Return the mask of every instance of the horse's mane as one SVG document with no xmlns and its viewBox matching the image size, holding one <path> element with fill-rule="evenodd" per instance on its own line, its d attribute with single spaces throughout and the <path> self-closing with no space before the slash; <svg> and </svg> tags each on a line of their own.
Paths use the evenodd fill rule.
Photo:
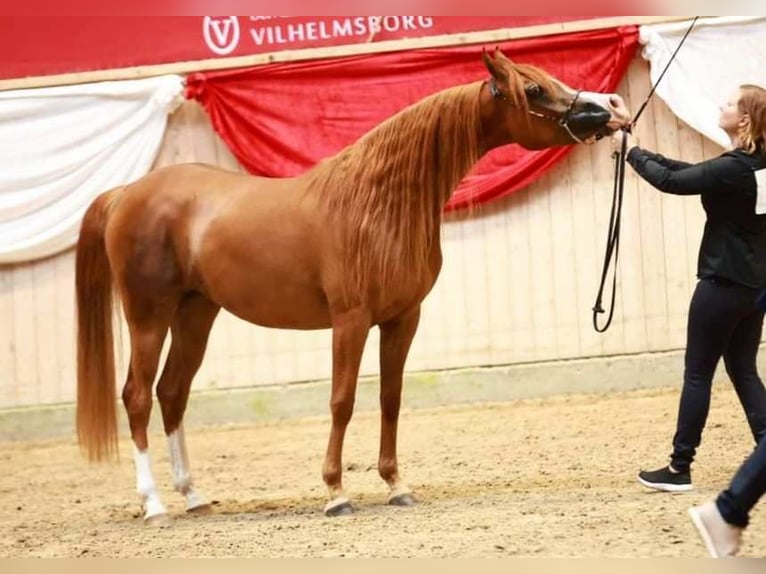
<svg viewBox="0 0 766 574">
<path fill-rule="evenodd" d="M 442 209 L 459 183 L 484 152 L 481 148 L 480 93 L 482 81 L 443 90 L 414 104 L 388 119 L 335 156 L 324 161 L 307 173 L 309 191 L 317 193 L 343 237 L 345 248 L 344 265 L 349 277 L 347 295 L 365 296 L 371 286 L 371 277 L 379 277 L 378 288 L 385 290 L 402 274 L 418 276 L 427 269 L 433 244 L 437 241 Z M 530 81 L 549 87 L 549 76 L 533 67 L 510 64 L 509 73 L 509 97 L 522 108 L 527 107 L 523 87 Z"/>
</svg>

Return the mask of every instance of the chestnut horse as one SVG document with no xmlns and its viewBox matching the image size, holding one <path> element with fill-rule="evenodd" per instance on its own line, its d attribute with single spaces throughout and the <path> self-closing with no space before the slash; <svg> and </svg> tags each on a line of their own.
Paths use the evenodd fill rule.
<svg viewBox="0 0 766 574">
<path fill-rule="evenodd" d="M 619 95 L 575 91 L 536 67 L 512 63 L 500 51 L 482 56 L 490 79 L 446 89 L 414 104 L 379 125 L 347 148 L 296 178 L 272 179 L 234 173 L 196 163 L 161 168 L 128 185 L 103 193 L 92 202 L 84 218 L 76 251 L 77 339 L 77 427 L 80 444 L 91 460 L 107 459 L 117 451 L 115 371 L 112 328 L 113 292 L 119 297 L 129 329 L 131 356 L 122 396 L 133 440 L 138 492 L 142 498 L 147 524 L 168 522 L 151 470 L 147 436 L 153 388 L 164 340 L 171 331 L 171 346 L 156 388 L 168 442 L 174 486 L 185 498 L 188 511 L 208 508 L 206 500 L 193 486 L 182 423 L 191 383 L 203 359 L 211 328 L 221 307 L 251 323 L 276 329 L 332 329 L 331 427 L 322 475 L 329 492 L 326 515 L 346 514 L 353 510 L 342 486 L 342 450 L 345 432 L 352 414 L 361 356 L 371 326 L 380 327 L 380 389 L 381 431 L 378 470 L 389 489 L 388 503 L 411 506 L 415 500 L 399 474 L 397 459 L 397 427 L 405 361 L 418 325 L 421 303 L 435 283 L 441 267 L 440 230 L 442 210 L 458 184 L 483 154 L 498 146 L 514 143 L 533 149 L 593 141 L 629 123 L 629 114 Z"/>
</svg>

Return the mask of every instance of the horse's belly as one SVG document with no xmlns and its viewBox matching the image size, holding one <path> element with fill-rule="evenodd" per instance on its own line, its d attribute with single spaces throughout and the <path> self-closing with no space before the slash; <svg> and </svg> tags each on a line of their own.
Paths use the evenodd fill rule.
<svg viewBox="0 0 766 574">
<path fill-rule="evenodd" d="M 260 204 L 262 211 L 230 210 L 223 215 L 215 218 L 200 233 L 195 265 L 200 281 L 209 297 L 228 311 L 249 322 L 268 327 L 290 329 L 322 329 L 330 326 L 328 306 L 319 278 L 319 258 L 316 240 L 301 211 L 284 207 L 274 208 L 267 200 L 269 196 L 264 196 Z"/>
<path fill-rule="evenodd" d="M 227 284 L 211 289 L 209 295 L 214 301 L 233 314 L 249 322 L 266 327 L 286 329 L 298 329 L 305 330 L 330 328 L 329 310 L 323 294 L 318 288 L 299 285 L 273 277 L 263 276 L 252 281 L 244 280 L 241 275 L 232 275 L 227 279 Z"/>
<path fill-rule="evenodd" d="M 251 323 L 265 327 L 282 329 L 309 330 L 326 329 L 331 327 L 329 316 L 326 310 L 313 305 L 304 304 L 300 301 L 294 300 L 290 306 L 266 309 L 259 305 L 235 306 L 223 305 L 228 311 L 242 319 Z"/>
</svg>

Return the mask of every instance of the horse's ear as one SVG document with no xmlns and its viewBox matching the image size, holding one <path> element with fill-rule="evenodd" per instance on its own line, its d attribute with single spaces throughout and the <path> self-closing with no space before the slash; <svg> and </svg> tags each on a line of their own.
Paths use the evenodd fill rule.
<svg viewBox="0 0 766 574">
<path fill-rule="evenodd" d="M 507 64 L 512 64 L 512 61 L 506 56 L 505 55 L 497 45 L 495 48 L 494 57 L 495 61 L 500 62 Z"/>
<path fill-rule="evenodd" d="M 494 60 L 484 48 L 482 50 L 482 60 L 485 66 L 491 75 L 496 81 L 501 82 L 505 82 L 508 77 L 507 72 Z"/>
</svg>

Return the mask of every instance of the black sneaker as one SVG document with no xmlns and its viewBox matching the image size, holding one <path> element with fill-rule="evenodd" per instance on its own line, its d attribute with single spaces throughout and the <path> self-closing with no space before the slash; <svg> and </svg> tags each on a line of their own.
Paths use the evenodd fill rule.
<svg viewBox="0 0 766 574">
<path fill-rule="evenodd" d="M 672 472 L 668 466 L 659 469 L 654 471 L 641 471 L 638 475 L 638 481 L 645 486 L 657 490 L 668 492 L 682 492 L 692 490 L 690 471 L 680 472 Z"/>
</svg>

